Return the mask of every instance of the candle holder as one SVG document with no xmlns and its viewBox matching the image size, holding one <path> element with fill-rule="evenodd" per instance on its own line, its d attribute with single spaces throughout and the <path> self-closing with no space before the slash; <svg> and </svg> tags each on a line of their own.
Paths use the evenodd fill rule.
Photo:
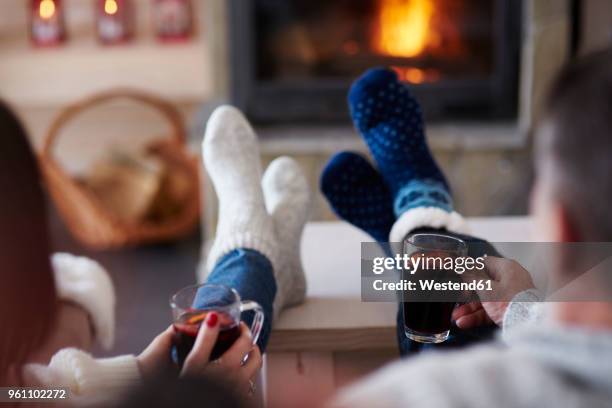
<svg viewBox="0 0 612 408">
<path fill-rule="evenodd" d="M 56 46 L 64 42 L 66 38 L 64 14 L 61 0 L 31 0 L 30 5 L 30 25 L 30 38 L 33 45 L 43 47 L 52 46 Z"/>
<path fill-rule="evenodd" d="M 191 0 L 154 0 L 154 21 L 157 38 L 161 41 L 165 42 L 182 41 L 186 40 L 192 35 L 193 25 L 193 10 Z"/>
<path fill-rule="evenodd" d="M 107 45 L 118 44 L 128 42 L 133 36 L 133 8 L 131 0 L 96 0 L 96 22 L 98 38 L 101 43 Z"/>
</svg>

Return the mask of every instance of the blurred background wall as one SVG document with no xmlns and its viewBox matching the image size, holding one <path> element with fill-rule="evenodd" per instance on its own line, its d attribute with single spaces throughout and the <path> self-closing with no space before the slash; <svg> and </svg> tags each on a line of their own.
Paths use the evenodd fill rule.
<svg viewBox="0 0 612 408">
<path fill-rule="evenodd" d="M 94 1 L 64 0 L 69 40 L 62 46 L 51 49 L 37 49 L 29 44 L 27 30 L 29 7 L 21 0 L 4 0 L 0 17 L 0 95 L 16 108 L 29 129 L 35 145 L 39 146 L 53 118 L 65 105 L 86 95 L 118 86 L 124 86 L 147 90 L 168 99 L 179 108 L 190 127 L 192 150 L 198 152 L 204 123 L 211 110 L 220 103 L 231 101 L 232 69 L 230 58 L 232 43 L 228 35 L 229 13 L 227 0 L 193 0 L 195 32 L 187 42 L 176 44 L 162 44 L 155 40 L 151 25 L 152 1 L 136 0 L 136 35 L 129 44 L 118 46 L 102 46 L 96 41 L 94 29 Z M 523 0 L 522 14 L 517 112 L 513 118 L 496 121 L 437 121 L 428 125 L 430 143 L 453 187 L 458 210 L 467 215 L 523 214 L 527 211 L 527 194 L 532 178 L 530 158 L 531 144 L 527 131 L 537 114 L 547 85 L 562 63 L 576 53 L 581 53 L 609 44 L 612 18 L 612 3 L 598 0 Z M 167 126 L 148 110 L 121 102 L 99 108 L 84 115 L 68 127 L 57 148 L 57 155 L 69 170 L 78 173 L 110 145 L 133 149 L 153 134 L 164 135 Z M 298 158 L 308 174 L 314 190 L 322 166 L 335 151 L 346 149 L 366 152 L 347 118 L 343 122 L 327 127 L 313 127 L 298 125 L 256 126 L 262 141 L 262 153 L 266 161 L 284 153 Z M 214 195 L 207 187 L 204 198 L 204 227 L 208 236 L 212 233 L 215 215 Z M 313 219 L 334 219 L 322 197 L 318 196 Z"/>
</svg>

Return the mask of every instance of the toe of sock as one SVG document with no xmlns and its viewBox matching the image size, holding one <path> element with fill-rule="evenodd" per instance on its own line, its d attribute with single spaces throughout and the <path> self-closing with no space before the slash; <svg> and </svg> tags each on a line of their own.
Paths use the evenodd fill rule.
<svg viewBox="0 0 612 408">
<path fill-rule="evenodd" d="M 370 188 L 376 191 L 386 190 L 381 176 L 365 157 L 357 153 L 349 152 L 340 152 L 332 157 L 323 169 L 320 180 L 321 189 L 324 194 L 347 193 L 347 195 L 351 195 L 363 193 L 363 188 Z"/>
<path fill-rule="evenodd" d="M 336 154 L 328 161 L 321 174 L 320 183 L 321 189 L 323 193 L 332 193 L 338 186 L 339 182 L 346 181 L 346 179 L 350 177 L 349 173 L 357 168 L 362 168 L 365 164 L 369 164 L 365 158 L 353 152 L 341 152 Z"/>
<path fill-rule="evenodd" d="M 256 139 L 255 134 L 249 122 L 240 110 L 230 105 L 222 105 L 214 110 L 207 123 L 204 139 L 202 145 L 204 156 L 213 154 L 223 146 L 227 146 L 233 149 L 249 149 L 252 145 L 256 144 Z"/>
<path fill-rule="evenodd" d="M 377 67 L 368 70 L 357 79 L 352 85 L 349 92 L 349 101 L 360 102 L 364 97 L 368 97 L 373 92 L 377 92 L 386 88 L 391 83 L 398 83 L 398 78 L 396 73 L 390 69 L 381 67 Z"/>
<path fill-rule="evenodd" d="M 381 176 L 366 158 L 356 153 L 348 152 L 341 152 L 332 157 L 322 172 L 320 183 L 321 190 L 336 214 L 341 218 L 362 229 L 379 241 L 386 241 L 392 224 L 395 220 L 393 213 L 391 195 Z"/>
<path fill-rule="evenodd" d="M 248 121 L 241 111 L 232 106 L 226 105 L 217 108 L 213 113 L 207 123 L 202 149 L 203 164 L 216 187 L 221 184 L 231 184 L 235 186 L 259 185 L 261 174 L 261 168 L 257 138 L 255 133 Z"/>
<path fill-rule="evenodd" d="M 265 190 L 282 190 L 286 189 L 297 190 L 308 190 L 308 184 L 305 176 L 299 164 L 293 159 L 285 155 L 274 160 L 270 163 L 263 176 L 262 181 Z"/>
<path fill-rule="evenodd" d="M 241 111 L 237 108 L 231 105 L 221 105 L 214 110 L 210 117 L 208 121 L 208 126 L 225 125 L 229 121 L 239 121 L 248 124 L 248 122 Z"/>
<path fill-rule="evenodd" d="M 308 216 L 311 204 L 311 191 L 307 180 L 301 168 L 294 159 L 285 156 L 276 159 L 270 163 L 262 178 L 262 185 L 265 201 L 266 209 L 276 219 L 281 219 L 289 217 L 296 218 L 296 214 L 301 214 L 297 219 L 305 220 Z"/>
<path fill-rule="evenodd" d="M 401 129 L 383 129 L 387 130 L 397 130 L 403 133 L 411 133 L 416 130 L 421 132 L 422 128 L 421 108 L 409 91 L 407 86 L 400 81 L 393 70 L 382 68 L 375 68 L 367 72 L 354 82 L 350 90 L 348 99 L 352 118 L 357 128 L 362 132 L 366 132 L 370 129 L 382 124 L 400 128 Z"/>
</svg>

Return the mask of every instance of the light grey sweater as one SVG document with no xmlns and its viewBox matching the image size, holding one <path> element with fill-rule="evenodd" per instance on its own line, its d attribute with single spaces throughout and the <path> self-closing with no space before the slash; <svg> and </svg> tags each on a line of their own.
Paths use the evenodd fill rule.
<svg viewBox="0 0 612 408">
<path fill-rule="evenodd" d="M 503 338 L 493 343 L 459 351 L 436 352 L 392 364 L 364 380 L 342 391 L 331 406 L 358 408 L 363 407 L 457 407 L 535 407 L 539 408 L 558 407 L 612 407 L 612 331 L 597 331 L 584 328 L 547 325 L 541 321 L 537 324 L 523 324 L 510 330 L 504 330 Z M 524 313 L 524 319 L 533 321 L 533 312 L 539 307 L 529 307 L 527 303 L 513 302 L 517 310 L 509 309 L 510 313 Z"/>
</svg>

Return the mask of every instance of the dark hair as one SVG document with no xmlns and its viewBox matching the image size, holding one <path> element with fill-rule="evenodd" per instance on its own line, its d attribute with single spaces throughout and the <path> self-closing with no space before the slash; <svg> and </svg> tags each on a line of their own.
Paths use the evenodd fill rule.
<svg viewBox="0 0 612 408">
<path fill-rule="evenodd" d="M 36 159 L 29 145 L 24 129 L 9 108 L 0 101 L 0 334 L 0 384 L 5 382 L 8 369 L 12 366 L 21 366 L 32 352 L 41 346 L 55 321 L 57 306 L 57 300 L 50 260 L 50 242 L 47 227 L 46 206 Z"/>
<path fill-rule="evenodd" d="M 133 389 L 115 408 L 168 408 L 172 407 L 191 408 L 199 408 L 203 407 L 212 408 L 220 407 L 227 408 L 244 408 L 248 406 L 245 400 L 240 398 L 235 387 L 217 377 L 206 375 L 208 376 L 183 378 L 161 377 Z"/>
<path fill-rule="evenodd" d="M 546 160 L 551 159 L 551 170 L 554 174 L 553 190 L 568 212 L 579 239 L 583 241 L 612 241 L 612 61 L 612 47 L 578 59 L 567 65 L 560 73 L 554 82 L 548 96 L 544 113 L 539 129 L 550 125 L 549 131 L 538 131 L 539 156 Z"/>
</svg>

